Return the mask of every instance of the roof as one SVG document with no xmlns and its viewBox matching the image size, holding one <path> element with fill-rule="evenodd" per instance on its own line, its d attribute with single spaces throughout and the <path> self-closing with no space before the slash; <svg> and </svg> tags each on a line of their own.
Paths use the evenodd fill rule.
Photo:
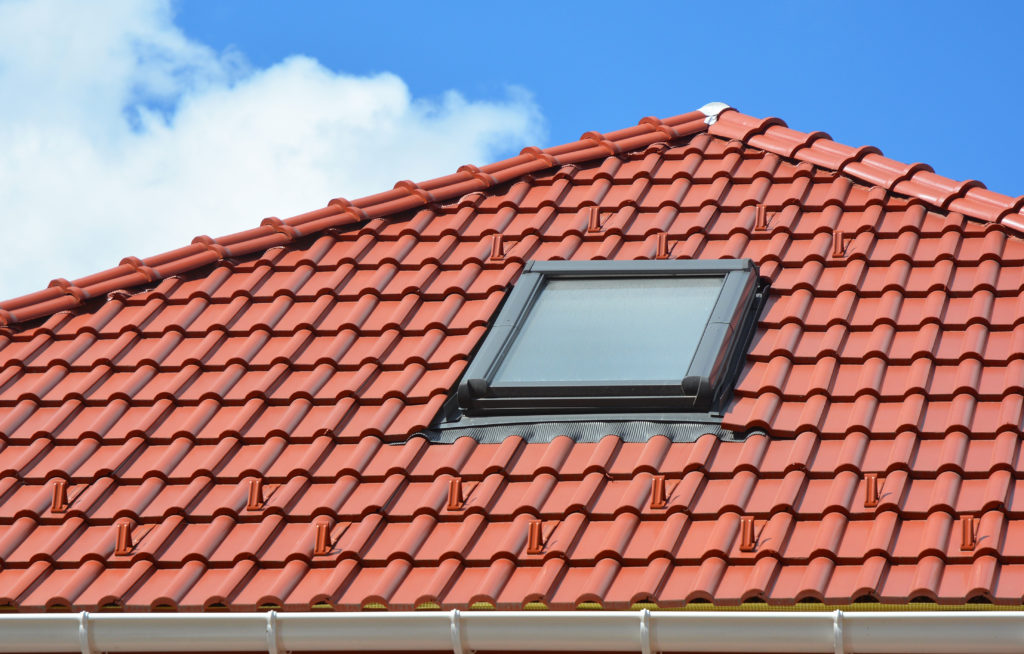
<svg viewBox="0 0 1024 654">
<path fill-rule="evenodd" d="M 0 599 L 15 608 L 248 609 L 267 604 L 290 608 L 626 608 L 639 602 L 672 608 L 696 601 L 847 604 L 856 600 L 1020 603 L 1024 579 L 1024 521 L 1019 519 L 1024 356 L 1022 202 L 884 158 L 873 148 L 856 149 L 731 110 L 695 112 L 524 154 L 511 160 L 348 202 L 216 240 L 203 237 L 188 247 L 3 303 L 5 327 L 0 339 Z M 739 433 L 764 430 L 735 443 L 707 435 L 685 443 L 659 436 L 637 443 L 613 433 L 590 443 L 559 436 L 537 443 L 511 433 L 499 443 L 431 443 L 421 436 L 454 385 L 502 298 L 527 260 L 751 257 L 772 283 L 769 298 L 723 425 Z M 653 480 L 664 476 L 666 506 L 651 508 Z M 454 479 L 462 484 L 465 502 L 448 505 Z M 539 525 L 540 551 L 527 545 Z"/>
</svg>

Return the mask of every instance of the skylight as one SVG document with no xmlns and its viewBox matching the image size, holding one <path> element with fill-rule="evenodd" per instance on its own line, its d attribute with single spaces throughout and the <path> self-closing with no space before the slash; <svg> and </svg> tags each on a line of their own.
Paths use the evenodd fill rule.
<svg viewBox="0 0 1024 654">
<path fill-rule="evenodd" d="M 645 412 L 706 412 L 714 410 L 727 393 L 746 348 L 764 291 L 751 260 L 689 261 L 649 261 L 530 262 L 525 269 L 459 384 L 458 405 L 464 416 L 552 414 L 606 415 Z"/>
<path fill-rule="evenodd" d="M 670 380 L 689 367 L 723 282 L 724 277 L 605 277 L 574 279 L 551 279 L 544 284 L 502 360 L 495 375 L 494 383 L 519 382 L 592 382 L 606 380 Z"/>
</svg>

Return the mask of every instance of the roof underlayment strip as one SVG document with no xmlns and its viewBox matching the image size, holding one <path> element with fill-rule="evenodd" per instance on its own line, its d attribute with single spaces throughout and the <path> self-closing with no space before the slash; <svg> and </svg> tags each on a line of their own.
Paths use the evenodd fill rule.
<svg viewBox="0 0 1024 654">
<path fill-rule="evenodd" d="M 1024 645 L 1024 615 L 1018 612 L 893 612 L 681 613 L 638 611 L 602 612 L 500 612 L 464 613 L 454 612 L 339 613 L 137 614 L 34 614 L 0 616 L 0 652 L 148 652 L 199 651 L 222 652 L 249 651 L 404 651 L 541 651 L 732 652 L 881 653 L 1019 652 Z"/>
</svg>

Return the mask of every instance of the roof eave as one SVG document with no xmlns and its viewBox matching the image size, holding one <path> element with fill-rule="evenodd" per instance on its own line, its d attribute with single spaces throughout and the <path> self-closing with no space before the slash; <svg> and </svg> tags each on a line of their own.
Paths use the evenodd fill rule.
<svg viewBox="0 0 1024 654">
<path fill-rule="evenodd" d="M 74 614 L 0 615 L 0 652 L 98 652 L 267 651 L 271 654 L 289 651 L 450 651 L 460 654 L 483 650 L 600 652 L 605 651 L 672 652 L 885 652 L 913 654 L 931 652 L 1015 652 L 1024 623 L 1024 614 L 1017 612 L 841 612 L 683 613 L 644 611 L 598 612 L 498 612 L 286 613 Z"/>
</svg>

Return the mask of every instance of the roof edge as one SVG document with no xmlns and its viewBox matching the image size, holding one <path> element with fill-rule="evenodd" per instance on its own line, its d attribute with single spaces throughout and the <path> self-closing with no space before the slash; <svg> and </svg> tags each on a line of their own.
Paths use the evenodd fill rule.
<svg viewBox="0 0 1024 654">
<path fill-rule="evenodd" d="M 907 164 L 885 157 L 878 148 L 867 146 L 856 148 L 835 142 L 824 132 L 802 132 L 789 128 L 783 120 L 773 117 L 758 119 L 728 108 L 722 108 L 709 125 L 708 133 L 716 137 L 739 141 L 748 146 L 839 173 L 897 194 L 917 199 L 936 209 L 1003 226 L 1020 235 L 1024 235 L 1024 195 L 1014 198 L 988 190 L 982 182 L 975 180 L 958 181 L 936 174 L 929 165 L 921 163 Z"/>
<path fill-rule="evenodd" d="M 344 198 L 333 198 L 326 207 L 283 220 L 275 217 L 265 218 L 258 227 L 218 238 L 197 235 L 188 246 L 143 259 L 128 256 L 115 267 L 77 280 L 55 279 L 44 290 L 0 302 L 0 328 L 65 311 L 112 292 L 134 288 L 212 264 L 229 257 L 243 256 L 284 244 L 331 228 L 359 223 L 400 213 L 487 189 L 523 176 L 557 166 L 584 162 L 642 148 L 657 142 L 670 141 L 708 130 L 708 115 L 703 109 L 663 119 L 644 117 L 636 126 L 607 133 L 586 132 L 577 141 L 549 148 L 525 147 L 518 156 L 484 166 L 464 165 L 453 174 L 421 182 L 399 181 L 392 190 L 351 201 Z"/>
<path fill-rule="evenodd" d="M 273 217 L 263 219 L 259 227 L 215 239 L 198 235 L 188 246 L 144 259 L 126 257 L 116 267 L 76 280 L 54 279 L 45 290 L 0 302 L 0 329 L 76 307 L 112 292 L 131 289 L 184 273 L 232 257 L 248 255 L 332 228 L 362 223 L 485 190 L 520 177 L 556 166 L 585 162 L 706 131 L 713 136 L 738 141 L 750 147 L 831 170 L 897 194 L 915 198 L 934 209 L 998 224 L 1024 237 L 1024 195 L 1013 198 L 989 190 L 978 180 L 957 181 L 935 174 L 930 166 L 921 163 L 907 164 L 884 157 L 879 149 L 868 146 L 856 148 L 835 142 L 827 133 L 791 130 L 782 119 L 750 117 L 721 102 L 710 102 L 691 112 L 664 119 L 645 117 L 633 127 L 606 133 L 585 132 L 578 141 L 543 149 L 528 146 L 517 156 L 485 166 L 464 165 L 453 174 L 421 182 L 399 181 L 392 190 L 354 200 L 334 198 L 326 207 L 283 220 Z"/>
<path fill-rule="evenodd" d="M 1019 612 L 848 613 L 842 612 L 686 613 L 639 611 L 586 611 L 564 612 L 526 611 L 455 611 L 333 613 L 323 612 L 100 614 L 37 614 L 0 616 L 5 638 L 0 643 L 0 652 L 50 651 L 87 653 L 107 651 L 164 652 L 199 651 L 369 651 L 434 650 L 463 653 L 482 650 L 599 652 L 603 651 L 808 652 L 881 651 L 904 652 L 1006 652 L 1008 644 L 1017 642 L 1024 619 Z"/>
</svg>

